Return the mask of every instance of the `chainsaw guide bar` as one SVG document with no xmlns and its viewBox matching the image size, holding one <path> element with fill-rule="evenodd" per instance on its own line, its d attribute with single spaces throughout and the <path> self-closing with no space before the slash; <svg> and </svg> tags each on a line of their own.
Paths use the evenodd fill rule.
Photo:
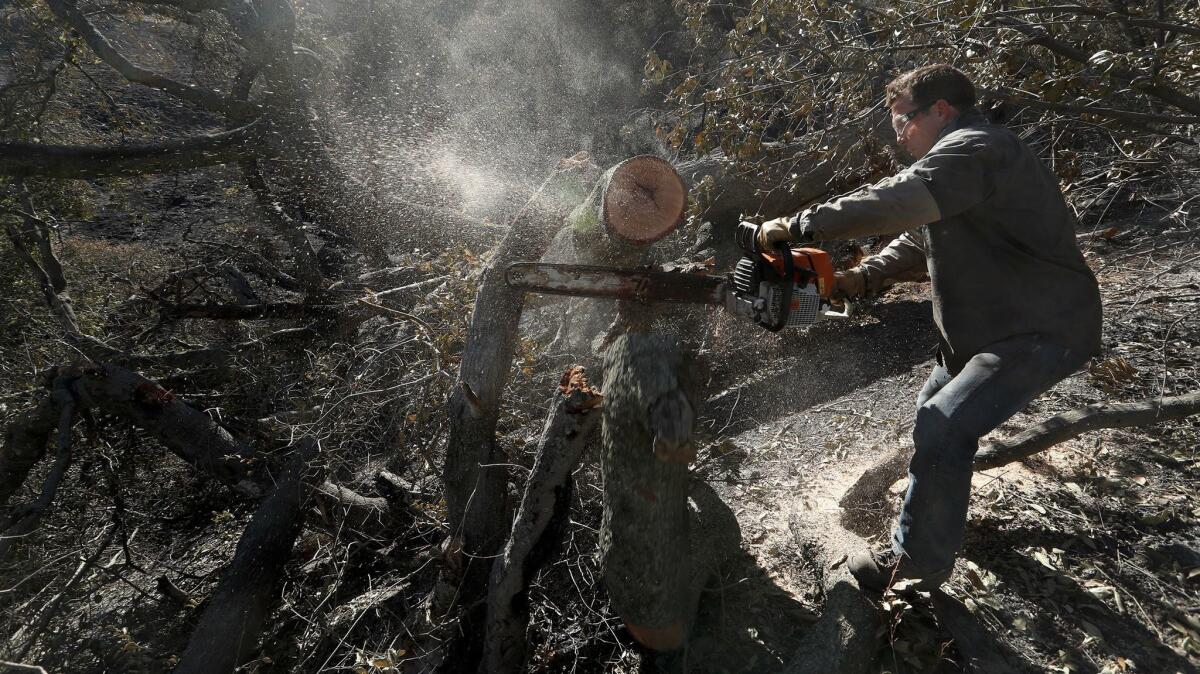
<svg viewBox="0 0 1200 674">
<path fill-rule="evenodd" d="M 642 303 L 667 302 L 725 305 L 727 294 L 727 279 L 723 276 L 711 276 L 674 272 L 617 269 L 602 266 L 521 262 L 512 264 L 506 270 L 506 280 L 511 287 L 540 293 L 637 301 Z"/>
</svg>

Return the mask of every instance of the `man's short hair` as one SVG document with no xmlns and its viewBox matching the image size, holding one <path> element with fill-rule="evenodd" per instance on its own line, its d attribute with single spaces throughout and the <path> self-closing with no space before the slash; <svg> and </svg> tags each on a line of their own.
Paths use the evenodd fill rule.
<svg viewBox="0 0 1200 674">
<path fill-rule="evenodd" d="M 890 82 L 886 87 L 886 105 L 890 106 L 899 96 L 907 94 L 917 106 L 929 105 L 943 99 L 961 112 L 976 106 L 976 94 L 974 85 L 966 75 L 957 69 L 947 64 L 935 64 L 918 68 L 902 74 Z"/>
</svg>

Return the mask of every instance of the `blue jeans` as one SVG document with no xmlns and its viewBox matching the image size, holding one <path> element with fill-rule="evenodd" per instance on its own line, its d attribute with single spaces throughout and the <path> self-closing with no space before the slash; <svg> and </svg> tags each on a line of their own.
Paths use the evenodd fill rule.
<svg viewBox="0 0 1200 674">
<path fill-rule="evenodd" d="M 1029 402 L 1080 367 L 1088 359 L 1035 333 L 1008 338 L 985 347 L 954 376 L 939 361 L 918 397 L 914 433 L 915 452 L 908 468 L 909 485 L 897 526 L 893 533 L 893 549 L 906 557 L 921 574 L 935 574 L 950 568 L 963 541 L 970 493 L 973 460 L 979 439 L 1026 406 Z"/>
</svg>

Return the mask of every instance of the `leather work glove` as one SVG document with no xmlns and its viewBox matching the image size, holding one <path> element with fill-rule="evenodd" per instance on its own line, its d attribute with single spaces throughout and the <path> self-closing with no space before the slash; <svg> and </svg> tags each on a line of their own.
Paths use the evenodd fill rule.
<svg viewBox="0 0 1200 674">
<path fill-rule="evenodd" d="M 793 238 L 789 226 L 795 218 L 791 216 L 765 221 L 758 229 L 758 245 L 762 251 L 773 251 L 779 242 L 791 242 Z"/>
<path fill-rule="evenodd" d="M 849 270 L 835 272 L 834 279 L 834 288 L 832 294 L 832 299 L 857 299 L 862 297 L 866 294 L 867 288 L 865 272 L 860 266 Z"/>
</svg>

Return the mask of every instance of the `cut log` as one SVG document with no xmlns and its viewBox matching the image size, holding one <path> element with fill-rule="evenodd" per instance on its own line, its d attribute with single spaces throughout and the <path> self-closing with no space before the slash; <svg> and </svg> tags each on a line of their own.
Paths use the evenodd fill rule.
<svg viewBox="0 0 1200 674">
<path fill-rule="evenodd" d="M 236 667 L 246 662 L 256 649 L 265 620 L 277 597 L 277 586 L 303 520 L 304 483 L 313 481 L 315 471 L 311 465 L 317 457 L 317 442 L 308 438 L 301 442 L 274 489 L 263 501 L 245 529 L 234 555 L 189 641 L 176 669 L 175 674 L 221 674 L 233 672 Z"/>
<path fill-rule="evenodd" d="M 552 174 L 513 222 L 482 277 L 462 355 L 458 381 L 447 404 L 450 429 L 443 472 L 448 515 L 454 539 L 451 549 L 462 549 L 468 556 L 470 580 L 462 590 L 463 599 L 474 599 L 486 590 L 487 567 L 481 564 L 469 565 L 469 561 L 497 553 L 507 531 L 508 510 L 505 501 L 506 471 L 497 455 L 495 438 L 502 394 L 519 340 L 519 323 L 524 301 L 524 292 L 510 287 L 505 280 L 506 267 L 513 261 L 538 259 L 542 255 L 571 204 L 577 203 L 581 177 L 588 171 L 573 162 Z M 575 200 L 564 204 L 563 194 L 568 194 Z"/>
<path fill-rule="evenodd" d="M 604 402 L 601 465 L 604 482 L 604 505 L 600 544 L 603 578 L 615 611 L 638 641 L 655 651 L 675 650 L 683 645 L 694 614 L 688 506 L 689 479 L 688 464 L 696 456 L 692 436 L 696 405 L 695 383 L 690 378 L 695 368 L 677 340 L 658 334 L 635 332 L 617 337 L 604 355 Z"/>
<path fill-rule="evenodd" d="M 786 670 L 787 674 L 865 674 L 874 663 L 880 643 L 878 632 L 880 616 L 874 605 L 859 589 L 846 564 L 849 556 L 867 549 L 866 542 L 842 528 L 832 514 L 813 514 L 805 516 L 794 512 L 789 518 L 789 526 L 803 558 L 811 565 L 824 596 L 824 603 L 819 619 L 805 636 Z"/>
<path fill-rule="evenodd" d="M 585 445 L 601 415 L 598 409 L 602 401 L 600 393 L 589 386 L 583 368 L 575 366 L 565 373 L 543 429 L 535 461 L 507 545 L 492 567 L 487 606 L 487 624 L 482 671 L 492 674 L 524 671 L 528 610 L 526 593 L 529 583 L 548 555 L 538 553 L 556 546 L 547 531 L 554 519 L 561 519 L 569 505 L 571 473 L 579 462 Z"/>
<path fill-rule="evenodd" d="M 640 155 L 623 161 L 605 172 L 599 183 L 601 197 L 599 209 L 600 220 L 609 236 L 626 243 L 645 246 L 661 239 L 675 230 L 682 222 L 687 203 L 687 190 L 680 176 L 669 162 L 651 155 Z"/>
</svg>

